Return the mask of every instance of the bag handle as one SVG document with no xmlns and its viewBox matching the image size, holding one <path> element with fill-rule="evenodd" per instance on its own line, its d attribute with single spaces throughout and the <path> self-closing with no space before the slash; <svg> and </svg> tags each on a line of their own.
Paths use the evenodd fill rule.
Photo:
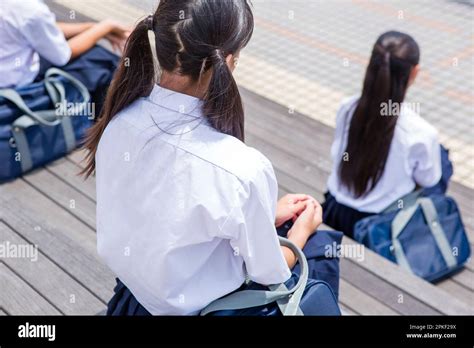
<svg viewBox="0 0 474 348">
<path fill-rule="evenodd" d="M 89 92 L 83 83 L 70 74 L 57 68 L 52 67 L 46 71 L 44 80 L 45 86 L 51 99 L 55 105 L 66 100 L 66 95 L 65 90 L 63 84 L 59 80 L 55 79 L 56 76 L 60 76 L 67 80 L 68 82 L 78 90 L 82 98 L 82 102 L 80 104 L 80 110 L 75 110 L 75 113 L 81 113 L 89 102 L 91 98 Z"/>
<path fill-rule="evenodd" d="M 48 126 L 57 126 L 61 121 L 57 118 L 54 120 L 50 121 L 42 117 L 36 112 L 32 111 L 25 103 L 19 93 L 13 89 L 8 88 L 4 89 L 0 89 L 0 96 L 7 100 L 11 102 L 27 116 L 36 122 Z"/>
<path fill-rule="evenodd" d="M 235 292 L 212 302 L 201 311 L 200 315 L 205 315 L 212 312 L 223 310 L 229 310 L 255 307 L 268 304 L 276 301 L 283 315 L 303 315 L 299 305 L 308 280 L 308 266 L 306 258 L 302 250 L 286 238 L 279 237 L 280 245 L 290 248 L 294 253 L 301 267 L 300 277 L 296 285 L 292 289 L 288 290 L 283 283 L 270 286 L 271 291 L 261 290 L 244 290 Z"/>
<path fill-rule="evenodd" d="M 411 272 L 411 268 L 409 264 L 402 246 L 398 238 L 413 216 L 418 208 L 421 207 L 425 219 L 445 262 L 450 269 L 457 265 L 456 259 L 452 253 L 450 244 L 440 223 L 436 209 L 433 202 L 430 198 L 419 198 L 414 205 L 402 210 L 397 214 L 392 222 L 391 228 L 392 230 L 392 243 L 396 259 L 398 264 Z"/>
<path fill-rule="evenodd" d="M 418 189 L 416 190 L 411 192 L 405 195 L 391 203 L 388 207 L 384 209 L 381 213 L 387 213 L 391 212 L 408 207 L 412 206 L 412 205 L 416 204 L 417 200 L 421 195 L 423 191 L 423 189 Z M 403 202 L 403 206 L 401 209 L 399 206 L 399 202 L 401 201 Z"/>
</svg>

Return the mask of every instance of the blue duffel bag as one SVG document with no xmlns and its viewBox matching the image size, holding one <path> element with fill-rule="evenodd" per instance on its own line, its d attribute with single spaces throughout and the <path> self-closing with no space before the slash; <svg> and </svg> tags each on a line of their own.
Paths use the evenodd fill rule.
<svg viewBox="0 0 474 348">
<path fill-rule="evenodd" d="M 426 196 L 418 196 L 411 194 L 404 200 L 403 209 L 390 209 L 383 213 L 365 218 L 356 223 L 354 231 L 355 240 L 414 274 L 428 281 L 433 282 L 443 279 L 457 271 L 466 263 L 470 256 L 470 245 L 463 225 L 458 207 L 453 199 L 441 194 Z"/>
<path fill-rule="evenodd" d="M 337 316 L 341 315 L 337 300 L 329 284 L 323 281 L 319 280 L 308 279 L 309 267 L 303 251 L 287 239 L 280 236 L 280 244 L 289 248 L 295 253 L 300 267 L 300 271 L 299 275 L 293 274 L 289 281 L 284 283 L 266 286 L 261 285 L 253 282 L 249 282 L 241 289 L 214 301 L 201 311 L 200 315 L 225 316 L 278 316 L 282 315 L 287 316 L 293 315 L 316 316 Z"/>
<path fill-rule="evenodd" d="M 86 87 L 74 77 L 56 68 L 51 68 L 46 72 L 44 80 L 18 89 L 0 89 L 0 183 L 18 177 L 32 169 L 61 157 L 78 147 L 84 139 L 86 131 L 92 123 L 93 113 L 91 106 L 89 93 Z"/>
</svg>

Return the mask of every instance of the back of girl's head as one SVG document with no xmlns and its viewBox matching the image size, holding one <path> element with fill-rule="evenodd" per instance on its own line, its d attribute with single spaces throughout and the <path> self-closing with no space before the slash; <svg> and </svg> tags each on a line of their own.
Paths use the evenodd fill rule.
<svg viewBox="0 0 474 348">
<path fill-rule="evenodd" d="M 156 54 L 160 68 L 165 71 L 187 76 L 194 82 L 199 83 L 206 72 L 212 71 L 208 88 L 204 97 L 203 112 L 213 127 L 217 130 L 244 141 L 244 114 L 240 95 L 230 69 L 226 61 L 226 57 L 237 54 L 249 41 L 252 35 L 254 24 L 252 12 L 248 0 L 161 0 L 157 9 L 153 16 L 142 20 L 131 34 L 127 42 L 122 60 L 110 87 L 99 119 L 92 128 L 86 140 L 85 147 L 89 150 L 86 167 L 83 172 L 88 176 L 95 171 L 95 155 L 100 138 L 110 120 L 119 112 L 139 98 L 150 94 L 156 82 L 157 72 L 155 72 L 153 57 L 147 33 L 152 29 L 155 36 Z"/>
<path fill-rule="evenodd" d="M 412 37 L 407 34 L 395 31 L 390 31 L 381 35 L 374 45 L 366 73 L 362 93 L 355 110 L 350 125 L 347 146 L 339 167 L 340 182 L 347 187 L 355 197 L 360 197 L 371 191 L 379 181 L 383 173 L 393 137 L 400 108 L 393 108 L 394 114 L 385 117 L 382 112 L 384 105 L 401 105 L 405 97 L 413 67 L 419 64 L 420 52 L 418 45 Z"/>
</svg>

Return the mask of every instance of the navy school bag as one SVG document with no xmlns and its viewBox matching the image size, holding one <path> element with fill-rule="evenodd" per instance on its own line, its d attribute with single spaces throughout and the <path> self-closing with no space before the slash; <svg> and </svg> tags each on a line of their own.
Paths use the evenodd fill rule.
<svg viewBox="0 0 474 348">
<path fill-rule="evenodd" d="M 354 231 L 354 239 L 386 258 L 398 264 L 410 272 L 431 282 L 437 281 L 447 277 L 463 267 L 470 257 L 470 246 L 458 207 L 452 198 L 441 194 L 433 194 L 425 196 L 415 192 L 402 199 L 403 205 L 402 209 L 390 207 L 383 213 L 365 218 L 356 223 Z"/>
<path fill-rule="evenodd" d="M 81 82 L 67 73 L 56 68 L 50 68 L 46 73 L 43 81 L 35 83 L 16 89 L 0 89 L 0 183 L 20 176 L 25 172 L 61 157 L 75 149 L 82 142 L 86 131 L 92 123 L 93 111 L 88 90 Z"/>
<path fill-rule="evenodd" d="M 333 291 L 334 285 L 322 280 L 309 279 L 309 270 L 307 257 L 298 247 L 288 240 L 280 236 L 280 245 L 289 247 L 295 254 L 298 260 L 298 267 L 288 281 L 280 284 L 265 286 L 252 282 L 248 282 L 240 289 L 213 302 L 201 311 L 200 315 L 227 316 L 278 316 L 282 315 L 327 316 L 337 316 L 341 315 L 336 296 Z M 342 234 L 330 231 L 319 231 L 316 235 L 322 232 L 318 237 L 335 240 L 333 237 L 340 241 Z M 324 249 L 325 245 L 322 244 L 312 252 L 319 253 Z M 333 263 L 338 261 L 333 259 Z"/>
</svg>

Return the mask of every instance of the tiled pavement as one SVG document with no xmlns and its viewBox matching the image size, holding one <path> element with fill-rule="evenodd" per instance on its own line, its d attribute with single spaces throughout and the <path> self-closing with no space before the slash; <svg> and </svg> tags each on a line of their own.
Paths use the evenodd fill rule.
<svg viewBox="0 0 474 348">
<path fill-rule="evenodd" d="M 455 167 L 454 180 L 474 188 L 474 45 L 474 0 L 391 0 L 379 1 L 357 0 L 253 0 L 256 23 L 255 35 L 249 46 L 242 54 L 236 76 L 239 84 L 254 92 L 288 107 L 288 118 L 294 109 L 333 127 L 338 104 L 343 97 L 359 93 L 371 48 L 378 35 L 390 29 L 404 31 L 415 37 L 421 47 L 421 73 L 415 85 L 409 90 L 407 101 L 418 103 L 421 115 L 439 129 L 442 143 L 450 148 Z M 151 12 L 156 5 L 156 0 L 56 0 L 93 18 L 100 19 L 107 15 L 131 24 L 139 17 Z"/>
</svg>

